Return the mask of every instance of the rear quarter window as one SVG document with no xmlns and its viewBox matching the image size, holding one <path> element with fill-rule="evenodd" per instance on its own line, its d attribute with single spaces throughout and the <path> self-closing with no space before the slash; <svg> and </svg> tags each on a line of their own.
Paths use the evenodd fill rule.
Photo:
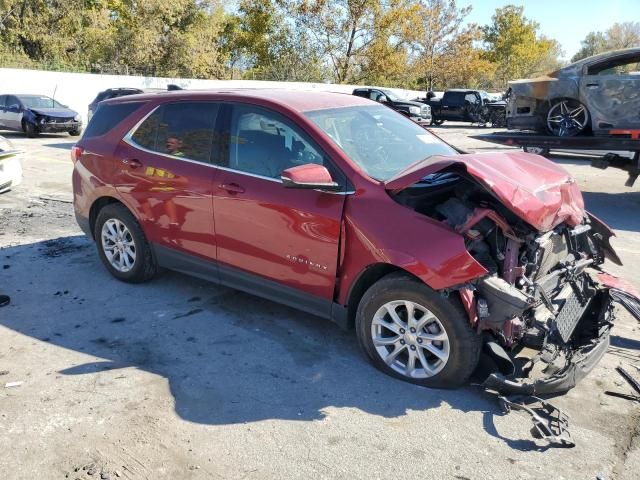
<svg viewBox="0 0 640 480">
<path fill-rule="evenodd" d="M 118 124 L 141 106 L 145 102 L 128 102 L 130 103 L 109 104 L 105 105 L 101 103 L 84 131 L 83 138 L 89 138 L 101 136 L 109 132 Z"/>
</svg>

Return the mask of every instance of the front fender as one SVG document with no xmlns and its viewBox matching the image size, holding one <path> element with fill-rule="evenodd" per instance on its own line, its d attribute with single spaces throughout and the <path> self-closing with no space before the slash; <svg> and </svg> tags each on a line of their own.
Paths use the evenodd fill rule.
<svg viewBox="0 0 640 480">
<path fill-rule="evenodd" d="M 470 255 L 465 246 L 463 237 L 448 227 L 399 204 L 370 200 L 349 202 L 345 208 L 344 233 L 344 258 L 339 270 L 339 302 L 345 304 L 350 288 L 364 269 L 371 265 L 381 263 L 395 266 L 412 274 L 434 290 L 440 290 L 461 285 L 486 275 L 488 271 Z"/>
</svg>

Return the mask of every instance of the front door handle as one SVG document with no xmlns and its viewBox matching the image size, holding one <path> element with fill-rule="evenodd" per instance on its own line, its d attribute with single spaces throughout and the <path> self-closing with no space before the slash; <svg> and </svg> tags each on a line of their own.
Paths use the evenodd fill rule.
<svg viewBox="0 0 640 480">
<path fill-rule="evenodd" d="M 594 87 L 596 88 L 600 86 L 600 84 L 598 83 L 587 83 L 586 86 L 589 87 Z"/>
<path fill-rule="evenodd" d="M 230 193 L 244 193 L 245 189 L 239 185 L 235 183 L 231 183 L 227 184 L 220 184 L 220 188 Z"/>
<path fill-rule="evenodd" d="M 128 166 L 133 169 L 134 169 L 138 168 L 142 166 L 142 164 L 139 160 L 135 159 L 124 159 L 123 158 L 122 163 Z"/>
</svg>

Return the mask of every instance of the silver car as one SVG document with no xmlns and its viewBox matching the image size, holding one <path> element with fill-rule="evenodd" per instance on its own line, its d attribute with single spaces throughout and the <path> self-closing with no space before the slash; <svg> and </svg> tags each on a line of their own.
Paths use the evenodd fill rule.
<svg viewBox="0 0 640 480">
<path fill-rule="evenodd" d="M 609 134 L 612 129 L 640 129 L 640 48 L 631 48 L 597 55 L 582 60 L 542 77 L 509 82 L 507 113 L 507 129 L 535 130 L 558 136 L 571 136 L 591 133 L 595 135 Z"/>
</svg>

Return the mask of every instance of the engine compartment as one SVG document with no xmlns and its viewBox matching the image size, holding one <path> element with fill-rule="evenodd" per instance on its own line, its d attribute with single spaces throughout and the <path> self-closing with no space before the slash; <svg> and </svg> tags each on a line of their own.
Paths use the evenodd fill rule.
<svg viewBox="0 0 640 480">
<path fill-rule="evenodd" d="M 602 235 L 597 228 L 592 228 L 590 218 L 587 214 L 580 225 L 572 226 L 562 223 L 545 232 L 540 232 L 513 213 L 493 195 L 491 191 L 461 169 L 453 167 L 430 175 L 393 196 L 395 201 L 448 226 L 464 237 L 466 249 L 488 272 L 487 276 L 457 288 L 473 327 L 506 350 L 513 352 L 526 346 L 539 351 L 532 364 L 542 360 L 545 375 L 567 371 L 582 351 L 599 338 L 607 337 L 613 318 L 611 303 L 607 290 L 601 287 L 593 276 L 604 261 Z"/>
</svg>

